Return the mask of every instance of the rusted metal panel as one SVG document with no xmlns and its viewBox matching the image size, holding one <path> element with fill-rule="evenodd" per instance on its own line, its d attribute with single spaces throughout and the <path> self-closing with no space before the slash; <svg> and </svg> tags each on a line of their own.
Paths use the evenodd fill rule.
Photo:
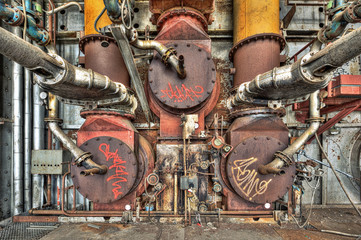
<svg viewBox="0 0 361 240">
<path fill-rule="evenodd" d="M 245 139 L 245 140 L 238 144 L 228 158 L 227 163 L 227 177 L 235 192 L 244 199 L 248 201 L 260 204 L 271 203 L 280 198 L 289 190 L 292 185 L 296 171 L 296 166 L 293 165 L 285 169 L 286 174 L 282 175 L 262 175 L 258 173 L 258 169 L 259 165 L 268 163 L 273 160 L 273 156 L 275 152 L 285 149 L 287 145 L 272 137 L 262 135 Z"/>
<path fill-rule="evenodd" d="M 361 93 L 361 75 L 341 75 L 336 77 L 334 81 L 331 81 L 328 87 L 329 96 L 327 97 L 360 97 Z"/>
<path fill-rule="evenodd" d="M 183 55 L 185 60 L 185 65 L 187 73 L 187 77 L 184 79 L 180 79 L 174 70 L 166 67 L 160 60 L 159 54 L 157 54 L 151 64 L 149 71 L 149 80 L 150 88 L 160 104 L 175 111 L 182 110 L 190 111 L 208 99 L 213 91 L 216 81 L 216 75 L 214 63 L 209 52 L 191 43 L 174 43 L 176 44 L 167 45 L 174 48 L 178 53 L 178 55 Z"/>
<path fill-rule="evenodd" d="M 280 43 L 274 39 L 265 38 L 264 40 L 261 35 L 258 40 L 249 42 L 250 43 L 245 42 L 244 45 L 239 47 L 234 54 L 233 60 L 236 71 L 234 78 L 234 88 L 245 82 L 250 81 L 255 78 L 259 74 L 264 73 L 276 67 L 280 66 Z"/>
<path fill-rule="evenodd" d="M 234 186 L 238 186 L 236 182 L 231 183 L 233 174 L 229 169 L 228 162 L 232 165 L 232 161 L 239 160 L 243 158 L 237 159 L 233 158 L 238 155 L 257 154 L 251 151 L 267 150 L 269 151 L 261 151 L 262 156 L 267 157 L 267 159 L 262 161 L 268 162 L 272 161 L 272 157 L 275 152 L 274 149 L 269 149 L 264 143 L 259 146 L 259 150 L 254 148 L 257 144 L 247 144 L 246 140 L 251 141 L 257 141 L 253 138 L 266 138 L 264 141 L 268 141 L 267 137 L 274 140 L 279 148 L 283 148 L 288 145 L 288 129 L 278 115 L 283 113 L 264 108 L 252 109 L 245 109 L 233 114 L 238 117 L 229 128 L 225 136 L 226 142 L 235 147 L 235 148 L 228 158 L 229 160 L 222 158 L 220 164 L 220 171 L 224 185 L 225 203 L 227 209 L 235 211 L 242 210 L 265 210 L 264 204 L 259 204 L 249 201 L 249 197 L 246 197 L 243 193 L 241 196 L 234 190 Z M 249 171 L 250 174 L 254 170 L 253 174 L 257 173 L 258 169 L 252 167 Z M 248 172 L 244 170 L 243 174 L 247 174 Z M 277 181 L 277 183 L 282 185 L 282 182 Z M 270 193 L 270 198 L 273 198 L 272 193 Z M 249 156 L 242 159 L 252 158 Z M 277 196 L 283 194 L 278 192 Z M 242 145 L 244 141 L 247 145 Z M 287 187 L 291 186 L 287 181 L 288 185 Z M 282 145 L 278 145 L 279 141 Z M 238 152 L 237 148 L 241 148 Z M 269 144 L 272 146 L 273 142 Z M 265 193 L 266 196 L 269 193 Z"/>
<path fill-rule="evenodd" d="M 112 81 L 119 82 L 129 87 L 129 80 L 130 78 L 122 56 L 114 39 L 110 37 L 104 36 L 97 34 L 89 35 L 82 38 L 79 45 L 81 50 L 85 55 L 85 68 L 90 69 L 101 74 L 108 76 Z"/>
<path fill-rule="evenodd" d="M 34 174 L 63 174 L 67 171 L 68 167 L 65 163 L 71 161 L 71 155 L 69 151 L 61 150 L 32 150 L 32 154 L 31 173 Z"/>
<path fill-rule="evenodd" d="M 120 140 L 115 138 L 105 136 L 103 137 L 97 137 L 90 139 L 81 145 L 80 148 L 86 152 L 91 152 L 93 156 L 93 161 L 100 165 L 106 165 L 108 168 L 107 174 L 101 175 L 97 174 L 84 177 L 80 173 L 83 169 L 72 164 L 71 175 L 75 188 L 85 197 L 97 203 L 109 203 L 120 199 L 126 195 L 132 188 L 135 182 L 138 172 L 138 163 L 135 154 L 127 144 Z"/>
<path fill-rule="evenodd" d="M 12 219 L 13 222 L 58 222 L 58 216 L 24 216 L 16 215 L 18 216 L 13 216 Z"/>
</svg>

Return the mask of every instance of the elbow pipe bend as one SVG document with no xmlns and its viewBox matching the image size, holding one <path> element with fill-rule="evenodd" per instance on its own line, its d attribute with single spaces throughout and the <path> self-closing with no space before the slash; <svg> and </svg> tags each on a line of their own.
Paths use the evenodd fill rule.
<svg viewBox="0 0 361 240">
<path fill-rule="evenodd" d="M 21 10 L 15 7 L 2 3 L 0 3 L 0 19 L 1 19 L 7 24 L 11 26 L 17 26 L 24 27 L 24 22 L 25 16 Z M 49 33 L 45 30 L 38 27 L 35 20 L 32 16 L 28 15 L 26 15 L 27 24 L 27 28 L 26 32 L 29 38 L 37 42 L 38 45 L 45 46 L 49 44 L 50 40 Z"/>
<path fill-rule="evenodd" d="M 103 165 L 99 165 L 95 163 L 95 162 L 91 160 L 92 156 L 91 153 L 82 151 L 61 129 L 56 121 L 49 121 L 48 125 L 50 130 L 54 135 L 56 137 L 61 141 L 64 147 L 70 151 L 75 158 L 75 162 L 78 167 L 82 166 L 86 168 L 81 174 L 85 176 L 95 174 L 105 174 L 107 171 L 107 166 Z"/>
<path fill-rule="evenodd" d="M 118 1 L 119 0 L 105 0 L 103 1 L 107 11 L 108 16 L 110 17 L 112 21 L 114 21 L 120 17 L 121 17 L 121 7 Z"/>
<path fill-rule="evenodd" d="M 131 29 L 128 33 L 130 33 L 130 44 L 139 49 L 148 50 L 155 50 L 161 55 L 162 61 L 166 66 L 171 66 L 177 73 L 179 78 L 181 79 L 185 79 L 186 77 L 186 71 L 184 65 L 184 56 L 180 55 L 178 59 L 177 54 L 177 53 L 172 47 L 168 48 L 159 42 L 158 42 L 154 40 L 142 40 L 138 39 L 138 35 L 136 30 L 135 29 Z"/>
<path fill-rule="evenodd" d="M 68 3 L 67 3 L 61 6 L 56 8 L 49 11 L 47 11 L 43 10 L 44 13 L 48 15 L 52 15 L 70 7 L 74 6 L 78 7 L 80 13 L 84 12 L 83 11 L 83 9 L 81 5 L 77 2 L 70 2 Z"/>
<path fill-rule="evenodd" d="M 274 174 L 283 174 L 286 172 L 282 168 L 289 165 L 293 164 L 293 156 L 307 141 L 311 137 L 316 133 L 320 125 L 321 118 L 320 117 L 320 109 L 319 90 L 311 94 L 310 99 L 310 116 L 309 120 L 311 123 L 309 127 L 299 138 L 283 151 L 276 152 L 274 156 L 274 160 L 266 165 L 260 165 L 258 169 L 259 173 L 263 175 Z"/>
</svg>

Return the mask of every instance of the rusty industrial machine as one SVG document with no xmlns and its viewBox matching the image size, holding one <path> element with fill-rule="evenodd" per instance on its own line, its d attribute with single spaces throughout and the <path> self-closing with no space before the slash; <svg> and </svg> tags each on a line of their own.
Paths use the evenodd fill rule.
<svg viewBox="0 0 361 240">
<path fill-rule="evenodd" d="M 197 221 L 198 214 L 239 216 L 256 218 L 273 216 L 278 202 L 289 206 L 288 214 L 293 214 L 295 182 L 301 184 L 304 172 L 293 156 L 317 131 L 324 119 L 320 113 L 322 96 L 319 91 L 328 86 L 333 71 L 361 53 L 361 29 L 357 29 L 335 40 L 345 30 L 344 25 L 361 21 L 361 1 L 336 1 L 329 26 L 320 29 L 317 39 L 312 42 L 311 51 L 293 63 L 281 64 L 280 54 L 287 44 L 280 28 L 279 0 L 233 0 L 234 21 L 233 46 L 229 51 L 229 59 L 232 63 L 233 85 L 224 101 L 227 108 L 221 114 L 216 107 L 224 87 L 220 80 L 221 74 L 213 57 L 211 40 L 207 28 L 214 22 L 215 0 L 194 1 L 188 0 L 177 1 L 149 0 L 150 21 L 155 27 L 154 39 L 150 39 L 148 27 L 141 34 L 134 25 L 135 6 L 132 0 L 84 0 L 84 8 L 75 2 L 44 11 L 52 22 L 52 14 L 75 5 L 83 11 L 85 26 L 78 45 L 83 55 L 78 59 L 81 67 L 72 65 L 57 53 L 51 29 L 44 29 L 38 19 L 42 15 L 33 0 L 26 7 L 10 5 L 6 0 L 0 0 L 0 17 L 6 24 L 23 27 L 29 38 L 46 50 L 41 49 L 0 27 L 0 53 L 34 73 L 36 82 L 46 93 L 44 99 L 47 103 L 48 113 L 46 120 L 50 132 L 73 157 L 63 177 L 61 210 L 40 208 L 30 210 L 30 214 L 63 214 L 69 216 L 122 216 L 122 221 L 133 221 L 133 215 L 177 217 L 187 224 Z M 290 140 L 289 130 L 281 118 L 286 115 L 285 106 L 307 102 L 306 115 L 308 127 L 297 139 Z M 76 133 L 76 143 L 63 131 L 59 114 L 59 103 L 82 106 L 77 114 L 85 120 Z M 45 159 L 42 151 L 33 153 L 33 174 L 51 174 L 39 166 L 52 165 L 51 154 Z M 76 205 L 76 192 L 91 202 L 91 210 L 79 210 Z M 67 209 L 64 195 L 73 190 L 73 210 Z M 147 125 L 156 127 L 154 132 L 135 127 L 133 121 Z M 137 54 L 147 59 L 147 64 L 140 69 L 135 60 Z M 65 179 L 73 181 L 71 186 L 65 186 Z M 23 198 L 19 198 L 15 206 L 20 206 Z M 332 43 L 322 48 L 322 44 Z"/>
</svg>

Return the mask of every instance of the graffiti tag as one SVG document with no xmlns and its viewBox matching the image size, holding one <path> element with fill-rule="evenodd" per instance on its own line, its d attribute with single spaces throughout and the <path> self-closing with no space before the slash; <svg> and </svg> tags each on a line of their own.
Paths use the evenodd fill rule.
<svg viewBox="0 0 361 240">
<path fill-rule="evenodd" d="M 188 100 L 188 99 L 192 101 L 201 97 L 204 90 L 202 86 L 195 86 L 194 89 L 192 87 L 188 88 L 183 83 L 180 88 L 176 85 L 174 89 L 169 82 L 168 87 L 165 89 L 160 91 L 164 94 L 160 97 L 163 98 L 168 98 L 174 101 L 175 102 L 182 102 Z"/>
<path fill-rule="evenodd" d="M 110 152 L 109 150 L 110 146 L 107 144 L 103 143 L 99 145 L 99 149 L 105 156 L 106 157 L 106 161 L 113 159 L 113 165 L 109 166 L 109 170 L 114 168 L 116 173 L 106 179 L 108 183 L 111 180 L 115 179 L 116 181 L 112 183 L 112 186 L 114 186 L 113 190 L 112 190 L 114 194 L 114 199 L 115 199 L 119 198 L 117 197 L 122 194 L 121 187 L 121 183 L 123 182 L 127 182 L 127 178 L 123 177 L 129 173 L 125 172 L 126 168 L 123 164 L 127 162 L 125 161 L 124 161 L 119 157 L 118 153 L 118 149 L 114 152 Z"/>
<path fill-rule="evenodd" d="M 233 179 L 237 182 L 239 188 L 250 200 L 257 195 L 261 195 L 267 191 L 268 185 L 272 180 L 273 179 L 271 179 L 267 181 L 266 180 L 260 181 L 260 179 L 256 176 L 258 176 L 258 172 L 254 169 L 250 170 L 247 168 L 252 164 L 259 160 L 258 159 L 253 157 L 252 158 L 234 161 L 234 165 L 232 168 L 233 175 Z"/>
</svg>

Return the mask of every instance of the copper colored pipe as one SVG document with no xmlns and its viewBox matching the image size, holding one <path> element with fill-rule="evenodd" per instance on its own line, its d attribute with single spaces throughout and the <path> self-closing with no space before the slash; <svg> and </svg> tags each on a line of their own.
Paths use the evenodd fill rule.
<svg viewBox="0 0 361 240">
<path fill-rule="evenodd" d="M 123 211 L 76 211 L 73 213 L 68 213 L 64 214 L 63 210 L 40 210 L 32 209 L 28 212 L 33 215 L 61 215 L 63 214 L 69 216 L 106 216 L 104 217 L 111 216 L 122 216 Z M 254 216 L 261 217 L 270 217 L 273 215 L 273 211 L 222 211 L 220 215 L 227 216 L 243 216 L 256 217 Z M 161 213 L 153 212 L 149 212 L 150 216 L 173 217 L 183 217 L 183 215 L 173 215 L 172 212 Z M 206 212 L 199 215 L 210 216 L 215 216 L 219 214 L 215 212 Z M 148 212 L 141 211 L 140 217 L 148 217 Z M 195 217 L 195 214 L 191 215 Z"/>
</svg>

